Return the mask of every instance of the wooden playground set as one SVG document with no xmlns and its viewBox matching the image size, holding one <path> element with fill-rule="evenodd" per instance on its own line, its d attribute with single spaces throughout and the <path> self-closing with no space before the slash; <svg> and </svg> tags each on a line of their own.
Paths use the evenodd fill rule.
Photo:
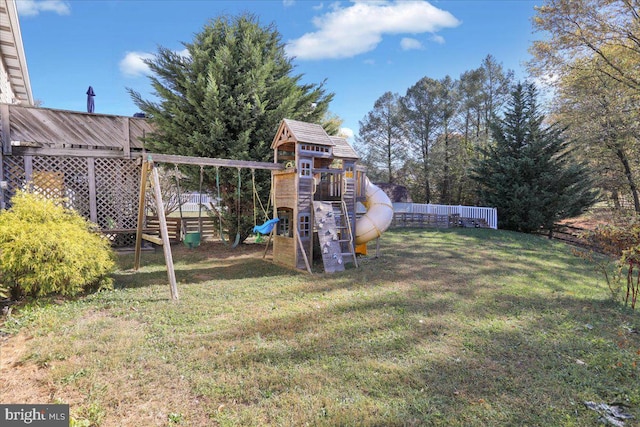
<svg viewBox="0 0 640 427">
<path fill-rule="evenodd" d="M 344 138 L 329 136 L 320 125 L 287 119 L 282 120 L 273 140 L 274 162 L 258 162 L 149 153 L 144 147 L 144 136 L 153 130 L 146 119 L 0 104 L 0 129 L 2 133 L 2 148 L 0 166 L 2 181 L 1 208 L 7 207 L 12 195 L 28 183 L 44 194 L 66 198 L 68 205 L 93 222 L 111 239 L 136 248 L 136 268 L 140 263 L 142 240 L 148 240 L 163 246 L 173 298 L 178 298 L 162 191 L 160 186 L 158 168 L 185 165 L 204 167 L 270 170 L 272 180 L 272 218 L 254 229 L 268 236 L 266 246 L 273 245 L 273 261 L 285 266 L 310 272 L 315 251 L 321 252 L 325 272 L 343 271 L 347 262 L 358 266 L 357 253 L 366 253 L 366 243 L 379 237 L 389 226 L 393 218 L 393 207 L 387 195 L 367 179 L 364 168 L 357 164 L 359 157 Z M 156 206 L 158 234 L 151 234 L 146 211 L 149 184 Z M 364 212 L 357 216 L 359 203 Z"/>
</svg>

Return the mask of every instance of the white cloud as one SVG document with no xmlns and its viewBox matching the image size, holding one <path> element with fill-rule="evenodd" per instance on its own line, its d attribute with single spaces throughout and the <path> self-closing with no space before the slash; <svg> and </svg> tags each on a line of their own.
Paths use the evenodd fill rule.
<svg viewBox="0 0 640 427">
<path fill-rule="evenodd" d="M 181 56 L 186 58 L 190 58 L 190 54 L 187 48 L 184 49 L 179 51 L 176 51 L 177 54 Z"/>
<path fill-rule="evenodd" d="M 295 0 L 282 0 L 283 6 L 286 7 L 290 7 L 294 5 L 295 4 Z"/>
<path fill-rule="evenodd" d="M 151 72 L 148 66 L 144 61 L 156 57 L 151 53 L 130 51 L 132 52 L 127 52 L 123 59 L 120 61 L 119 66 L 120 70 L 125 77 L 131 77 L 133 78 L 151 74 Z M 179 51 L 175 51 L 176 54 L 187 58 L 191 57 L 187 48 Z"/>
<path fill-rule="evenodd" d="M 406 37 L 401 39 L 400 45 L 403 51 L 404 50 L 418 50 L 423 48 L 423 47 L 422 43 L 418 40 L 413 38 L 411 38 Z"/>
<path fill-rule="evenodd" d="M 121 71 L 125 76 L 130 77 L 137 77 L 150 74 L 149 66 L 143 61 L 146 59 L 150 59 L 154 57 L 154 55 L 149 53 L 141 52 L 127 52 L 124 58 L 120 61 L 119 66 Z"/>
<path fill-rule="evenodd" d="M 348 58 L 374 50 L 386 34 L 409 34 L 434 33 L 444 28 L 457 26 L 461 22 L 450 13 L 435 7 L 425 1 L 370 1 L 355 1 L 351 6 L 344 8 L 335 5 L 332 11 L 312 19 L 317 31 L 305 34 L 301 37 L 288 43 L 287 52 L 290 56 L 302 59 Z"/>
<path fill-rule="evenodd" d="M 445 43 L 445 39 L 441 36 L 439 35 L 433 34 L 430 39 L 435 42 L 439 44 L 443 44 Z"/>
<path fill-rule="evenodd" d="M 351 128 L 345 127 L 340 128 L 340 129 L 338 134 L 343 137 L 349 139 L 353 139 L 355 133 L 354 132 Z"/>
<path fill-rule="evenodd" d="M 32 0 L 20 0 L 15 3 L 20 16 L 35 16 L 42 12 L 53 12 L 59 15 L 67 15 L 71 13 L 71 8 L 68 2 L 61 0 L 44 0 L 40 1 Z"/>
<path fill-rule="evenodd" d="M 339 1 L 334 1 L 329 5 L 329 9 L 335 11 L 335 10 L 339 10 L 341 7 L 341 2 Z"/>
</svg>

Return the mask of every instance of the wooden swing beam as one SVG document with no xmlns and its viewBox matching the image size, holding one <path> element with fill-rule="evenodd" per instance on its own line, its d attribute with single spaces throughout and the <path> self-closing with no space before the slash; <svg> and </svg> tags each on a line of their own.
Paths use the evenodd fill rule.
<svg viewBox="0 0 640 427">
<path fill-rule="evenodd" d="M 160 163 L 167 163 L 200 166 L 207 166 L 230 167 L 251 169 L 272 170 L 284 170 L 284 165 L 278 163 L 236 160 L 218 158 L 198 157 L 175 155 L 160 154 L 146 153 L 147 158 L 151 159 L 155 162 Z"/>
<path fill-rule="evenodd" d="M 114 158 L 126 158 L 131 159 L 140 158 L 144 161 L 151 157 L 156 163 L 168 163 L 201 166 L 214 166 L 269 170 L 284 170 L 284 165 L 277 163 L 226 159 L 163 154 L 159 154 L 148 152 L 131 152 L 124 156 L 121 151 L 98 149 L 93 149 L 49 148 L 15 147 L 15 154 L 21 155 L 44 156 L 87 157 Z"/>
</svg>

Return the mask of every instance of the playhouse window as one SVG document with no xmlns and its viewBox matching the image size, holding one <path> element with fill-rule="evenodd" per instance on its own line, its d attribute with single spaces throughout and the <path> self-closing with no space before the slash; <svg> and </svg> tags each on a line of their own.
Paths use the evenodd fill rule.
<svg viewBox="0 0 640 427">
<path fill-rule="evenodd" d="M 303 151 L 312 152 L 325 153 L 329 153 L 330 150 L 328 146 L 323 146 L 308 144 L 302 144 L 299 148 Z"/>
<path fill-rule="evenodd" d="M 278 235 L 286 237 L 293 237 L 292 233 L 291 224 L 291 217 L 292 211 L 289 209 L 282 209 L 278 211 L 278 217 L 280 220 L 277 227 Z"/>
<path fill-rule="evenodd" d="M 353 179 L 354 177 L 354 167 L 351 165 L 350 165 L 345 168 L 345 178 L 349 179 Z"/>
<path fill-rule="evenodd" d="M 308 215 L 301 215 L 299 218 L 299 229 L 300 237 L 309 237 L 311 228 L 310 225 L 310 216 Z"/>
<path fill-rule="evenodd" d="M 310 160 L 301 160 L 300 163 L 300 177 L 309 178 L 311 177 L 312 171 L 312 165 Z"/>
</svg>

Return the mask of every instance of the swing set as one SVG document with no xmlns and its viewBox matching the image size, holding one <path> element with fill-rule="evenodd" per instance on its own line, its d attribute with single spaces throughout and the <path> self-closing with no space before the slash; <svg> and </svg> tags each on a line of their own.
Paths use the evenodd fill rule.
<svg viewBox="0 0 640 427">
<path fill-rule="evenodd" d="M 140 185 L 138 219 L 137 223 L 134 268 L 135 272 L 139 269 L 140 263 L 142 240 L 150 241 L 163 247 L 171 293 L 171 297 L 174 301 L 179 299 L 164 207 L 158 171 L 154 162 L 174 165 L 176 184 L 179 198 L 181 197 L 178 164 L 193 165 L 200 166 L 199 197 L 198 208 L 199 228 L 197 233 L 187 233 L 186 227 L 181 226 L 180 237 L 189 248 L 196 248 L 202 240 L 202 223 L 201 219 L 202 203 L 202 185 L 205 166 L 216 166 L 216 184 L 218 204 L 215 208 L 218 213 L 220 236 L 221 240 L 233 248 L 237 247 L 240 241 L 240 225 L 241 187 L 242 183 L 241 174 L 241 168 L 250 168 L 252 175 L 254 214 L 254 225 L 253 232 L 257 234 L 257 242 L 262 235 L 269 234 L 268 248 L 275 224 L 279 221 L 278 218 L 269 219 L 268 210 L 271 203 L 272 191 L 270 193 L 266 210 L 259 198 L 255 182 L 255 169 L 276 171 L 283 169 L 282 165 L 276 163 L 258 162 L 224 159 L 155 154 L 143 159 Z M 219 204 L 221 199 L 219 167 L 237 167 L 238 174 L 236 202 L 237 222 L 237 233 L 233 243 L 225 241 L 222 226 L 222 215 Z M 145 213 L 146 189 L 150 178 L 158 215 L 160 237 L 147 234 L 143 232 L 143 224 Z M 266 219 L 265 223 L 258 225 L 256 207 L 258 202 Z M 183 215 L 181 198 L 179 201 L 179 208 L 181 220 Z M 274 190 L 272 181 L 271 190 Z"/>
<path fill-rule="evenodd" d="M 183 213 L 182 190 L 180 184 L 180 178 L 181 174 L 177 164 L 174 164 L 174 176 L 178 198 L 178 202 L 179 216 L 181 220 L 180 233 L 180 240 L 189 248 L 195 248 L 200 245 L 202 238 L 202 211 L 203 207 L 202 198 L 202 189 L 204 177 L 204 166 L 200 165 L 200 169 L 198 193 L 198 232 L 188 232 L 187 225 Z M 268 235 L 279 220 L 278 218 L 270 219 L 268 212 L 270 207 L 273 187 L 271 187 L 267 206 L 265 209 L 258 193 L 255 178 L 255 169 L 251 168 L 252 184 L 253 214 L 254 223 L 253 232 L 256 235 L 256 243 L 263 243 L 262 235 Z M 216 180 L 217 200 L 218 206 L 211 205 L 211 210 L 215 210 L 218 214 L 219 234 L 220 239 L 224 244 L 234 248 L 238 246 L 241 238 L 240 229 L 241 225 L 239 211 L 240 213 L 241 189 L 242 182 L 241 175 L 241 168 L 237 168 L 237 175 L 238 179 L 237 186 L 236 203 L 237 221 L 237 233 L 233 242 L 226 240 L 224 236 L 222 212 L 219 205 L 221 201 L 220 180 L 220 167 L 216 166 Z M 257 207 L 259 205 L 266 221 L 260 225 L 257 224 L 257 218 L 258 214 Z"/>
</svg>

